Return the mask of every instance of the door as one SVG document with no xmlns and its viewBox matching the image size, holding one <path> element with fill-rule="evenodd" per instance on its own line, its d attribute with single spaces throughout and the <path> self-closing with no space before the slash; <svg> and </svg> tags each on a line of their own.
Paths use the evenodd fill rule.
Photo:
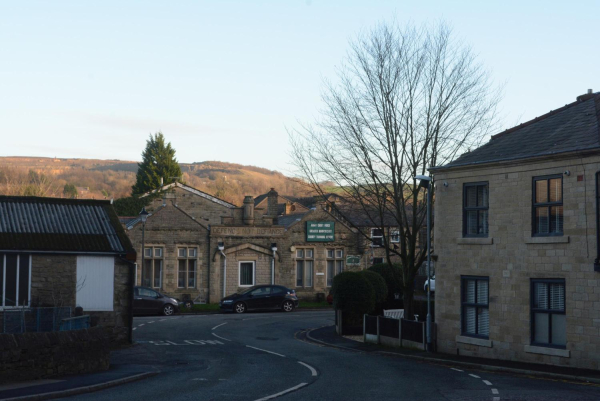
<svg viewBox="0 0 600 401">
<path fill-rule="evenodd" d="M 269 308 L 270 299 L 271 291 L 271 287 L 261 287 L 256 289 L 251 292 L 247 302 L 248 309 L 262 309 Z"/>
</svg>

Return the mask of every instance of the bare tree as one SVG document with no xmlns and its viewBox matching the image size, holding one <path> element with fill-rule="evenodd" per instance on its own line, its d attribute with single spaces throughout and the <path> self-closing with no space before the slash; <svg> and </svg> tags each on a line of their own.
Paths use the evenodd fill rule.
<svg viewBox="0 0 600 401">
<path fill-rule="evenodd" d="M 404 303 L 407 316 L 413 316 L 413 282 L 419 267 L 426 258 L 427 246 L 418 246 L 419 231 L 426 223 L 425 197 L 414 176 L 427 173 L 429 167 L 445 164 L 481 142 L 497 126 L 496 111 L 501 91 L 493 86 L 488 73 L 478 61 L 470 48 L 453 38 L 447 25 L 401 28 L 394 24 L 381 24 L 351 43 L 347 59 L 338 70 L 338 83 L 326 82 L 323 97 L 324 105 L 319 121 L 290 131 L 293 161 L 303 179 L 319 194 L 323 195 L 324 189 L 320 182 L 332 181 L 341 188 L 341 195 L 347 207 L 336 207 L 341 216 L 352 222 L 350 211 L 358 209 L 372 224 L 385 232 L 392 220 L 394 228 L 399 230 L 400 242 L 394 247 L 386 236 L 382 239 L 389 264 L 394 255 L 400 260 Z M 362 232 L 367 240 L 368 233 Z"/>
</svg>

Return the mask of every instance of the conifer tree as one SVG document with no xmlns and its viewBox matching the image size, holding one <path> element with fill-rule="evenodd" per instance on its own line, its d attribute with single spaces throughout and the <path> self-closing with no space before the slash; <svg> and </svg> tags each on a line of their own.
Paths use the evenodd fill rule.
<svg viewBox="0 0 600 401">
<path fill-rule="evenodd" d="M 133 195 L 139 195 L 159 188 L 162 178 L 165 184 L 171 183 L 174 179 L 173 177 L 181 177 L 182 173 L 179 165 L 175 157 L 175 152 L 170 143 L 165 143 L 164 135 L 160 131 L 153 136 L 151 135 L 142 154 L 142 162 L 138 164 L 138 169 L 136 178 L 136 182 L 132 188 Z"/>
</svg>

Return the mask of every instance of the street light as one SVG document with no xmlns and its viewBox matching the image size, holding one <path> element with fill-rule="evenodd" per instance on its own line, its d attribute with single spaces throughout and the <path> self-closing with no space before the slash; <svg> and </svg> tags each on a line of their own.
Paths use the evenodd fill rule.
<svg viewBox="0 0 600 401">
<path fill-rule="evenodd" d="M 141 257 L 142 266 L 142 286 L 144 277 L 143 273 L 144 271 L 144 263 L 145 253 L 144 255 L 145 247 L 145 225 L 149 214 L 146 210 L 144 206 L 139 214 L 143 225 L 142 238 L 142 254 L 141 252 L 142 258 Z M 136 286 L 137 284 L 137 279 L 136 281 Z"/>
<path fill-rule="evenodd" d="M 271 249 L 273 253 L 271 271 L 271 284 L 275 284 L 274 280 L 275 278 L 275 258 L 277 250 L 277 244 L 275 243 L 271 243 Z"/>
<path fill-rule="evenodd" d="M 427 191 L 427 278 L 428 282 L 427 289 L 427 307 L 426 330 L 427 351 L 431 352 L 431 315 L 430 311 L 431 307 L 431 238 L 431 215 L 430 217 L 431 200 L 432 190 L 431 192 L 432 178 L 424 175 L 416 175 L 415 179 L 419 180 L 419 187 L 425 188 Z"/>
</svg>

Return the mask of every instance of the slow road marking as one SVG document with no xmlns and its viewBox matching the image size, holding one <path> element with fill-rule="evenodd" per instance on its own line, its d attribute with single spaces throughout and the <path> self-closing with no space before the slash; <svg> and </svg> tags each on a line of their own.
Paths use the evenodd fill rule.
<svg viewBox="0 0 600 401">
<path fill-rule="evenodd" d="M 487 380 L 483 380 L 483 381 L 486 385 L 490 386 L 493 384 L 491 382 Z"/>
<path fill-rule="evenodd" d="M 245 346 L 249 348 L 250 348 L 264 352 L 279 356 L 281 357 L 285 357 L 285 355 L 284 355 L 270 351 L 262 349 L 248 345 Z"/>
<path fill-rule="evenodd" d="M 280 396 L 296 390 L 307 385 L 307 383 L 302 383 L 298 385 L 290 388 L 281 392 L 262 398 L 255 400 L 256 401 L 264 401 L 279 397 Z"/>
<path fill-rule="evenodd" d="M 468 375 L 474 378 L 479 379 L 480 379 L 480 377 L 476 375 L 472 374 L 470 374 Z"/>
</svg>

